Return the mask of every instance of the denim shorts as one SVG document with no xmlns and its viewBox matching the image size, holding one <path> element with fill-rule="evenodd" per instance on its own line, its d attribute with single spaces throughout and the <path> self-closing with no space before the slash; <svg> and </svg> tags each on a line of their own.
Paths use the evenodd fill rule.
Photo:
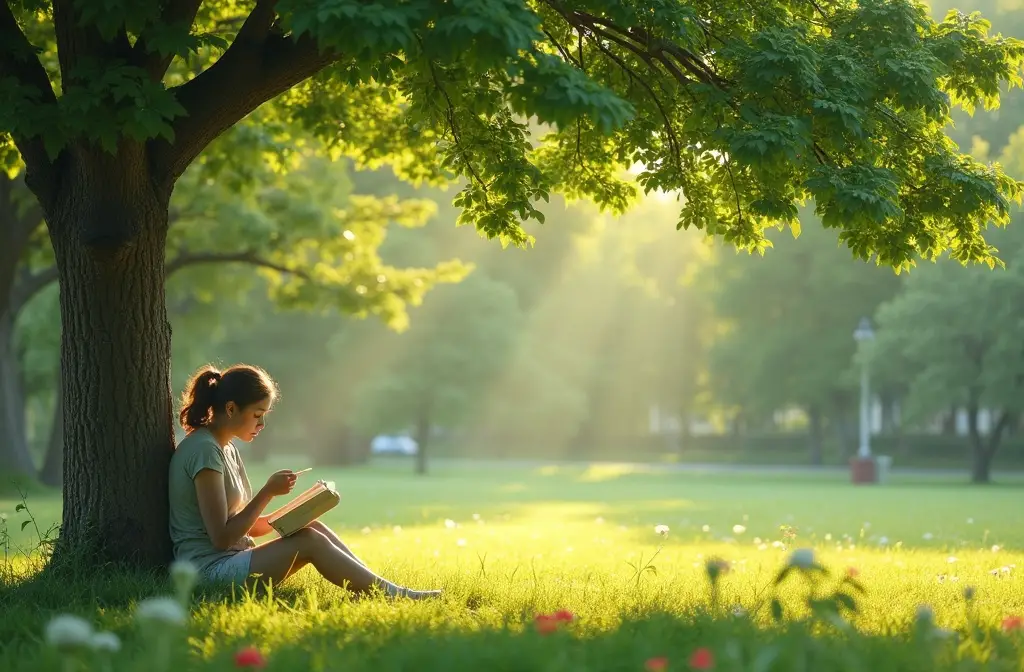
<svg viewBox="0 0 1024 672">
<path fill-rule="evenodd" d="M 252 549 L 246 549 L 220 559 L 216 561 L 202 571 L 202 578 L 204 582 L 217 583 L 227 583 L 242 584 L 248 579 L 250 572 L 250 566 L 252 554 Z"/>
</svg>

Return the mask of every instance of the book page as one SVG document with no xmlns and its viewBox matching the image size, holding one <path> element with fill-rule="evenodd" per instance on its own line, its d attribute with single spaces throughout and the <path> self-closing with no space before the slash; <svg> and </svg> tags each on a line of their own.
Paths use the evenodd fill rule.
<svg viewBox="0 0 1024 672">
<path fill-rule="evenodd" d="M 268 522 L 273 522 L 300 506 L 324 489 L 324 486 L 318 482 L 273 513 L 268 518 Z"/>
<path fill-rule="evenodd" d="M 324 513 L 336 506 L 339 500 L 338 495 L 326 487 L 321 487 L 315 495 L 270 521 L 272 526 L 283 536 L 287 536 L 304 527 Z"/>
</svg>

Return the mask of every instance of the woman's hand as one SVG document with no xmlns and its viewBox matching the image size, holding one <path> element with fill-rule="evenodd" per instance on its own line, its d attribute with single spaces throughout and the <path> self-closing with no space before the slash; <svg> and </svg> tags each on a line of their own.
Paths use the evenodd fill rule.
<svg viewBox="0 0 1024 672">
<path fill-rule="evenodd" d="M 274 496 L 285 495 L 291 492 L 295 485 L 298 476 L 291 470 L 280 470 L 270 476 L 264 487 L 264 491 L 269 495 Z"/>
</svg>

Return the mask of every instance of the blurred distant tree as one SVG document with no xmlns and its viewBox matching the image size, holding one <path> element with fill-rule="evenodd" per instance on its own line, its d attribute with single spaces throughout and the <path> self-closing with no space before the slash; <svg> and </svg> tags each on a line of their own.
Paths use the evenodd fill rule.
<svg viewBox="0 0 1024 672">
<path fill-rule="evenodd" d="M 706 229 L 746 248 L 762 247 L 765 226 L 795 224 L 797 203 L 813 196 L 824 222 L 858 256 L 901 267 L 945 251 L 962 260 L 992 261 L 982 230 L 991 222 L 1004 223 L 1021 186 L 998 171 L 959 153 L 943 132 L 952 105 L 995 104 L 1001 82 L 1020 83 L 1021 42 L 989 37 L 981 20 L 954 15 L 936 24 L 916 0 L 840 0 L 827 5 L 786 1 L 669 3 L 638 0 L 362 3 L 354 0 L 149 0 L 3 0 L 0 7 L 0 163 L 16 174 L 21 167 L 45 217 L 61 280 L 63 382 L 69 461 L 75 477 L 66 479 L 64 524 L 56 558 L 69 548 L 104 559 L 162 563 L 169 553 L 163 492 L 172 445 L 171 398 L 167 383 L 171 348 L 164 289 L 169 212 L 175 183 L 209 144 L 256 109 L 302 126 L 366 165 L 390 160 L 404 177 L 442 182 L 461 176 L 460 219 L 505 242 L 528 243 L 521 220 L 543 217 L 534 204 L 554 190 L 622 211 L 635 191 L 621 173 L 636 162 L 645 165 L 638 178 L 645 187 L 685 191 L 679 225 Z M 559 129 L 543 138 L 530 137 L 528 119 Z"/>
<path fill-rule="evenodd" d="M 848 375 L 856 348 L 852 333 L 861 318 L 872 315 L 881 303 L 895 295 L 901 280 L 890 269 L 852 260 L 835 242 L 834 238 L 813 223 L 813 215 L 805 212 L 806 224 L 798 241 L 783 233 L 773 237 L 774 248 L 762 258 L 722 251 L 718 265 L 707 272 L 701 280 L 725 329 L 716 339 L 709 354 L 710 381 L 717 399 L 751 414 L 763 416 L 791 405 L 803 408 L 809 419 L 811 436 L 810 463 L 821 464 L 823 432 L 827 416 L 845 411 L 840 402 L 849 395 L 853 381 Z"/>
<path fill-rule="evenodd" d="M 462 422 L 484 404 L 491 391 L 490 385 L 504 369 L 512 364 L 512 353 L 520 327 L 521 314 L 515 294 L 509 287 L 475 272 L 458 284 L 435 289 L 424 305 L 414 310 L 410 329 L 402 333 L 388 331 L 373 323 L 361 324 L 342 333 L 335 346 L 344 365 L 338 373 L 359 381 L 351 396 L 358 428 L 371 432 L 409 432 L 419 445 L 416 463 L 416 473 L 426 473 L 432 429 L 437 425 L 453 425 Z M 505 403 L 514 406 L 520 403 L 520 399 L 505 399 Z"/>
<path fill-rule="evenodd" d="M 1020 308 L 1024 303 L 1024 238 L 1019 224 L 993 238 L 1008 266 L 991 272 L 946 261 L 913 272 L 898 295 L 880 308 L 877 315 L 877 336 L 868 354 L 880 378 L 904 380 L 909 388 L 903 406 L 907 421 L 931 417 L 952 407 L 967 411 L 972 482 L 989 483 L 992 462 L 1003 438 L 1019 424 L 1024 405 L 1024 321 Z M 985 408 L 994 413 L 989 431 L 980 428 L 979 415 Z"/>
</svg>

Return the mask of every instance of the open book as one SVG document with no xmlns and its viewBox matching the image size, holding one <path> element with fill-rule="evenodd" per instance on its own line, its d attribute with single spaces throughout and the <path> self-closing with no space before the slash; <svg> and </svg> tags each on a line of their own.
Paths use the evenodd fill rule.
<svg viewBox="0 0 1024 672">
<path fill-rule="evenodd" d="M 293 534 L 336 506 L 340 502 L 340 497 L 336 491 L 333 482 L 318 480 L 315 484 L 288 503 L 268 516 L 267 521 L 280 536 L 285 537 Z"/>
</svg>

